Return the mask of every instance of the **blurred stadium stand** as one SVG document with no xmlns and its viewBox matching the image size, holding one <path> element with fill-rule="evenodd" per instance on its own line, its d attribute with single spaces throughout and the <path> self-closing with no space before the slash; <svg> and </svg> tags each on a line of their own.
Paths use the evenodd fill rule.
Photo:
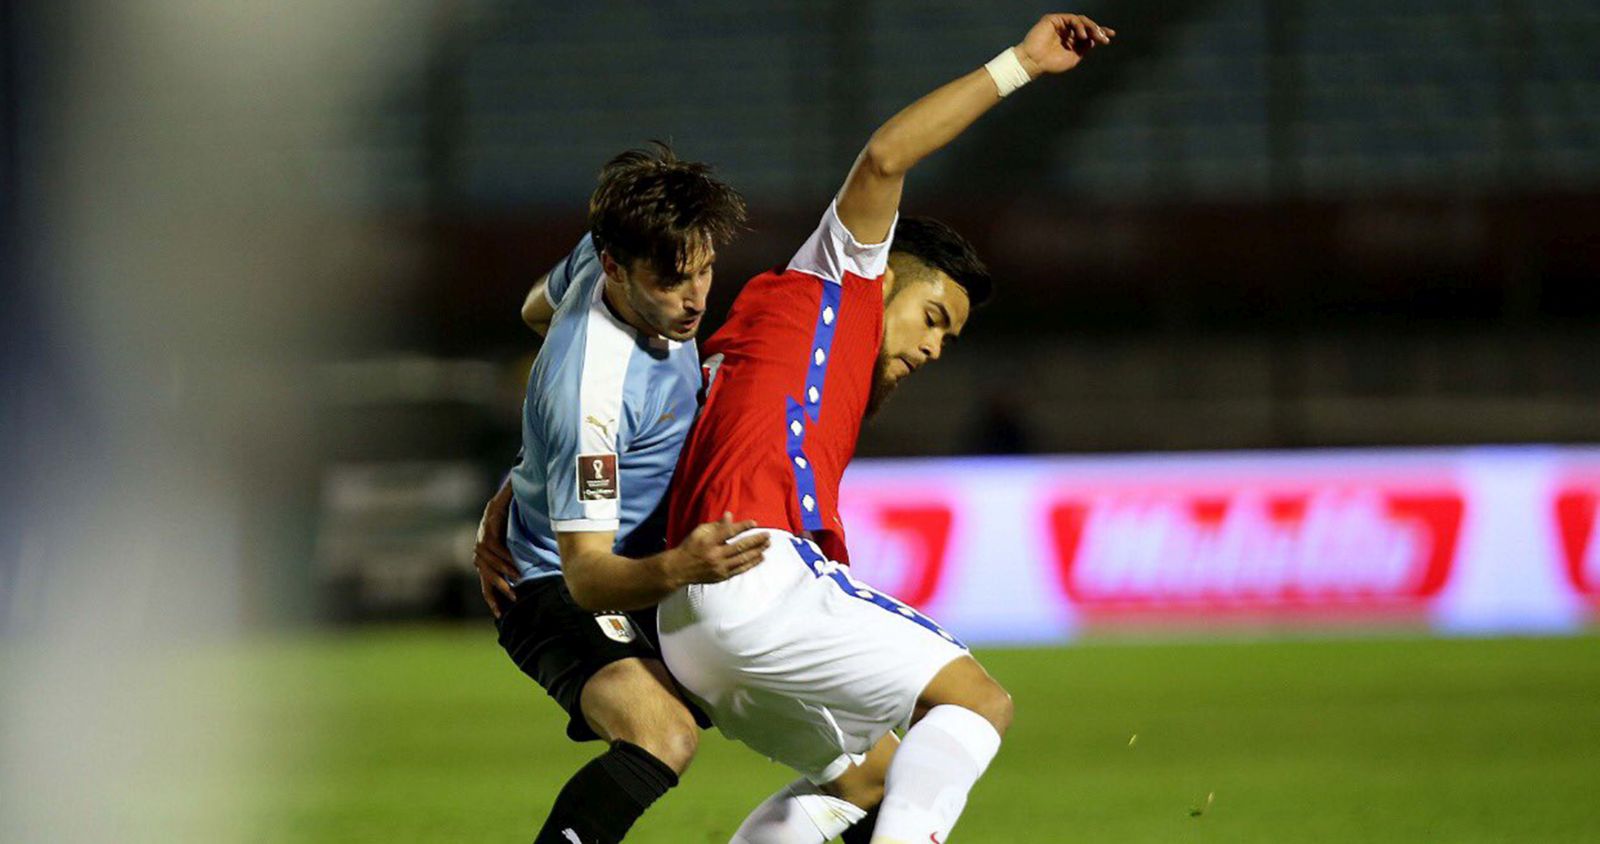
<svg viewBox="0 0 1600 844">
<path fill-rule="evenodd" d="M 501 477 L 485 454 L 492 454 L 504 436 L 499 427 L 505 404 L 495 366 L 483 361 L 450 361 L 421 357 L 390 357 L 334 364 L 323 369 L 320 386 L 319 450 L 325 462 L 320 489 L 320 518 L 315 551 L 327 617 L 345 619 L 403 615 L 421 610 L 455 617 L 474 609 L 479 601 L 468 567 L 486 491 Z"/>
<path fill-rule="evenodd" d="M 947 216 L 979 243 L 1004 287 L 950 363 L 899 398 L 864 445 L 867 453 L 956 451 L 969 444 L 955 433 L 984 411 L 992 378 L 1012 387 L 1041 449 L 1062 451 L 1592 439 L 1596 429 L 1592 338 L 1600 312 L 1600 80 L 1594 73 L 1600 5 L 1576 2 L 1229 2 L 1087 4 L 1125 34 L 1115 50 L 1049 92 L 1011 103 L 914 175 L 906 210 Z M 370 204 L 381 215 L 422 229 L 434 252 L 427 314 L 403 344 L 432 353 L 504 358 L 531 345 L 514 318 L 520 293 L 581 234 L 583 203 L 600 162 L 647 137 L 671 138 L 685 155 L 710 160 L 751 199 L 754 231 L 721 260 L 720 306 L 729 302 L 740 279 L 782 259 L 826 199 L 869 130 L 888 113 L 1005 42 L 1033 8 L 1024 3 L 890 2 L 868 3 L 537 4 L 465 3 L 436 32 L 434 62 L 375 110 L 357 150 L 382 177 Z"/>
<path fill-rule="evenodd" d="M 1416 192 L 1452 196 L 1591 188 L 1600 183 L 1600 86 L 1591 61 L 1600 32 L 1600 8 L 1585 0 L 1356 2 L 1235 0 L 1184 4 L 1088 3 L 1084 9 L 1123 27 L 1117 57 L 1089 65 L 1049 101 L 1010 107 L 918 172 L 922 193 L 983 194 L 1003 188 L 1112 203 L 1302 199 Z M 434 192 L 428 178 L 449 179 L 451 193 L 479 211 L 570 204 L 590 190 L 598 159 L 653 132 L 716 164 L 751 197 L 810 204 L 827 194 L 868 130 L 898 107 L 985 56 L 1034 13 L 1034 5 L 1015 2 L 721 3 L 693 5 L 468 3 L 438 44 L 437 78 L 398 95 L 378 113 L 364 152 L 383 169 L 382 204 L 417 206 Z M 450 168 L 421 167 L 429 142 L 449 146 Z M 454 129 L 450 138 L 437 138 L 440 121 Z"/>
</svg>

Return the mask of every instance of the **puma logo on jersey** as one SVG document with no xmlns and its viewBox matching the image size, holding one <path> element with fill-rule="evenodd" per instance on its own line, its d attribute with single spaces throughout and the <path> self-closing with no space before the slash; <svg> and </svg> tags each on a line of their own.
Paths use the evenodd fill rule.
<svg viewBox="0 0 1600 844">
<path fill-rule="evenodd" d="M 604 438 L 609 441 L 612 437 L 610 430 L 610 426 L 614 424 L 614 420 L 602 420 L 593 415 L 589 415 L 585 418 L 587 423 L 596 427 Z"/>
</svg>

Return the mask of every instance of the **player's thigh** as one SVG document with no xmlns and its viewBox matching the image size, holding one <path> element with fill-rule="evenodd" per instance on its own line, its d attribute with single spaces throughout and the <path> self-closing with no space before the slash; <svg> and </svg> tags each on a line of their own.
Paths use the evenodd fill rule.
<svg viewBox="0 0 1600 844">
<path fill-rule="evenodd" d="M 742 640 L 729 652 L 739 657 L 731 671 L 739 678 L 734 690 L 720 701 L 713 716 L 722 732 L 795 769 L 817 783 L 833 782 L 849 768 L 859 766 L 891 731 L 910 722 L 918 696 L 945 665 L 967 653 L 960 645 L 940 634 L 936 625 L 898 603 L 877 600 L 878 594 L 856 583 L 841 584 L 829 576 L 810 581 L 764 619 L 765 632 Z M 866 779 L 880 779 L 888 761 L 881 751 L 882 768 Z M 877 802 L 870 792 L 858 805 Z"/>
<path fill-rule="evenodd" d="M 1013 718 L 1013 702 L 1006 690 L 969 654 L 952 661 L 938 672 L 919 696 L 912 720 L 917 721 L 931 708 L 942 705 L 956 705 L 973 711 L 987 719 L 1002 736 L 1009 727 Z"/>
<path fill-rule="evenodd" d="M 568 715 L 567 735 L 577 742 L 601 738 L 582 711 L 581 696 L 590 679 L 613 662 L 656 658 L 657 651 L 648 640 L 647 632 L 654 627 L 653 618 L 635 619 L 623 613 L 596 614 L 577 606 L 561 577 L 546 577 L 518 585 L 518 599 L 496 621 L 500 643 L 517 666 L 546 690 Z"/>
<path fill-rule="evenodd" d="M 698 727 L 692 714 L 680 696 L 664 664 L 656 659 L 628 658 L 612 662 L 599 669 L 585 684 L 580 697 L 581 711 L 592 729 L 606 741 L 624 740 L 640 746 L 681 772 L 695 754 L 698 742 Z"/>
</svg>

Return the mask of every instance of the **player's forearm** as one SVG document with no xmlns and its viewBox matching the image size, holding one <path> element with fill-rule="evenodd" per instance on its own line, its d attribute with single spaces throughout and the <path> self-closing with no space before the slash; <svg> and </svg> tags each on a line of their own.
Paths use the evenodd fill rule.
<svg viewBox="0 0 1600 844">
<path fill-rule="evenodd" d="M 669 556 L 676 551 L 670 550 L 645 558 L 630 558 L 610 553 L 590 552 L 562 562 L 569 591 L 580 607 L 592 611 L 615 610 L 619 611 L 636 610 L 656 605 L 681 585 L 672 579 Z"/>
<path fill-rule="evenodd" d="M 1000 91 L 990 72 L 980 67 L 924 96 L 892 117 L 872 135 L 853 167 L 837 199 L 837 209 L 841 222 L 859 242 L 881 243 L 888 235 L 899 205 L 906 172 L 923 159 L 952 141 L 1001 100 Z"/>
<path fill-rule="evenodd" d="M 924 158 L 950 143 L 1001 100 L 995 83 L 987 71 L 980 67 L 942 86 L 903 109 L 882 125 L 872 136 L 862 154 L 863 161 L 877 174 L 884 177 L 902 176 Z"/>
<path fill-rule="evenodd" d="M 902 110 L 876 131 L 857 160 L 835 202 L 839 218 L 854 239 L 866 243 L 880 243 L 888 236 L 901 195 L 905 173 L 925 157 L 950 142 L 1009 93 L 1044 74 L 1062 73 L 1072 69 L 1097 45 L 1110 44 L 1114 32 L 1081 15 L 1058 13 L 1043 16 L 1029 31 L 1021 43 L 1001 53 L 987 65 L 945 85 Z"/>
</svg>

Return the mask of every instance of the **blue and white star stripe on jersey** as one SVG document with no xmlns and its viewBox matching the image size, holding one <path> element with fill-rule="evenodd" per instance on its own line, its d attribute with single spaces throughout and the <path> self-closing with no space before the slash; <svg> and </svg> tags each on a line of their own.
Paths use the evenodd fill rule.
<svg viewBox="0 0 1600 844">
<path fill-rule="evenodd" d="M 823 281 L 821 301 L 812 343 L 806 378 L 801 398 L 788 397 L 786 423 L 788 427 L 787 452 L 795 475 L 803 526 L 809 531 L 821 531 L 824 527 L 821 517 L 814 475 L 804 449 L 806 425 L 819 419 L 827 368 L 839 317 L 842 289 L 840 284 Z"/>
<path fill-rule="evenodd" d="M 799 555 L 816 577 L 825 577 L 831 579 L 847 594 L 907 619 L 965 650 L 965 645 L 931 619 L 893 598 L 854 580 L 837 563 L 827 560 L 816 546 L 809 541 L 793 536 L 791 540 Z"/>
</svg>

